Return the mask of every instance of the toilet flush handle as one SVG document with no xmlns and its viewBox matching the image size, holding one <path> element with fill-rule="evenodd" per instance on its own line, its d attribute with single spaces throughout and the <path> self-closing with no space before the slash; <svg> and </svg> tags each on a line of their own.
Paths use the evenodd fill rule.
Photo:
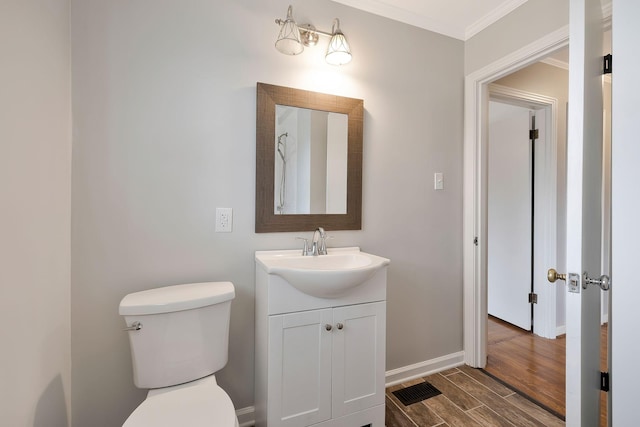
<svg viewBox="0 0 640 427">
<path fill-rule="evenodd" d="M 123 331 L 137 331 L 141 329 L 142 329 L 142 323 L 138 321 L 134 321 L 131 326 L 128 327 L 123 329 Z"/>
</svg>

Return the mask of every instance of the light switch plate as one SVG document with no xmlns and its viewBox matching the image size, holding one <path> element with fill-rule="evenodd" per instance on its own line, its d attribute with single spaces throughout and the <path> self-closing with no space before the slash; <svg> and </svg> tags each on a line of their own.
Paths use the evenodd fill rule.
<svg viewBox="0 0 640 427">
<path fill-rule="evenodd" d="M 444 184 L 443 173 L 435 173 L 434 176 L 434 189 L 437 190 L 443 190 L 444 186 Z"/>
</svg>

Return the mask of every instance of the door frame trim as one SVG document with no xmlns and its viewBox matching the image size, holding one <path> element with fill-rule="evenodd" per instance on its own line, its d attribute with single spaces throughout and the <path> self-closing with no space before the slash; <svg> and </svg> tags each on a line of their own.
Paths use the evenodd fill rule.
<svg viewBox="0 0 640 427">
<path fill-rule="evenodd" d="M 464 341 L 465 363 L 473 367 L 482 367 L 486 366 L 487 348 L 487 206 L 486 198 L 487 168 L 486 155 L 489 83 L 527 66 L 558 50 L 569 45 L 569 29 L 567 25 L 508 55 L 472 73 L 465 77 L 463 169 L 464 173 L 463 186 L 463 285 Z"/>
<path fill-rule="evenodd" d="M 535 187 L 535 213 L 532 219 L 535 225 L 534 232 L 534 291 L 539 297 L 539 304 L 533 304 L 534 315 L 533 330 L 536 335 L 546 338 L 557 338 L 556 317 L 557 309 L 556 305 L 557 297 L 556 286 L 549 286 L 546 282 L 546 269 L 557 264 L 557 126 L 558 100 L 555 98 L 491 83 L 489 87 L 489 100 L 504 102 L 535 110 L 543 110 L 545 115 L 544 138 L 544 146 L 543 157 L 536 160 L 536 181 L 542 185 Z"/>
</svg>

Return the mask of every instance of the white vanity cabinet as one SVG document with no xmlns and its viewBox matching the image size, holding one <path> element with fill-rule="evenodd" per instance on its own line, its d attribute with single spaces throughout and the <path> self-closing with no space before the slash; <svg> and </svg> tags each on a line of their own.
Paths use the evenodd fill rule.
<svg viewBox="0 0 640 427">
<path fill-rule="evenodd" d="M 365 282 L 339 298 L 319 298 L 302 293 L 277 275 L 269 274 L 256 262 L 256 403 L 256 427 L 303 427 L 307 426 L 330 427 L 384 427 L 385 381 L 386 302 L 386 267 L 377 272 Z"/>
<path fill-rule="evenodd" d="M 379 387 L 384 381 L 385 323 L 385 301 L 349 306 L 269 316 L 269 327 L 268 396 L 273 400 L 270 406 L 277 409 L 270 411 L 268 425 L 295 426 L 307 426 L 363 410 L 384 402 L 384 387 Z"/>
</svg>

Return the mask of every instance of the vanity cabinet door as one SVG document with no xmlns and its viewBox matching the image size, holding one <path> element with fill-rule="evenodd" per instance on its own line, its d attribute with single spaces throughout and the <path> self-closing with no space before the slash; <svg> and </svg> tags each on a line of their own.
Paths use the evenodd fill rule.
<svg viewBox="0 0 640 427">
<path fill-rule="evenodd" d="M 331 359 L 333 327 L 331 308 L 311 311 L 269 316 L 268 367 L 268 427 L 288 427 L 307 426 L 327 420 L 331 418 Z M 328 324 L 331 330 L 326 330 Z"/>
<path fill-rule="evenodd" d="M 333 372 L 332 397 L 332 408 L 333 418 L 352 413 L 384 403 L 386 330 L 386 302 L 381 302 L 333 308 L 333 355 L 332 366 Z"/>
</svg>

